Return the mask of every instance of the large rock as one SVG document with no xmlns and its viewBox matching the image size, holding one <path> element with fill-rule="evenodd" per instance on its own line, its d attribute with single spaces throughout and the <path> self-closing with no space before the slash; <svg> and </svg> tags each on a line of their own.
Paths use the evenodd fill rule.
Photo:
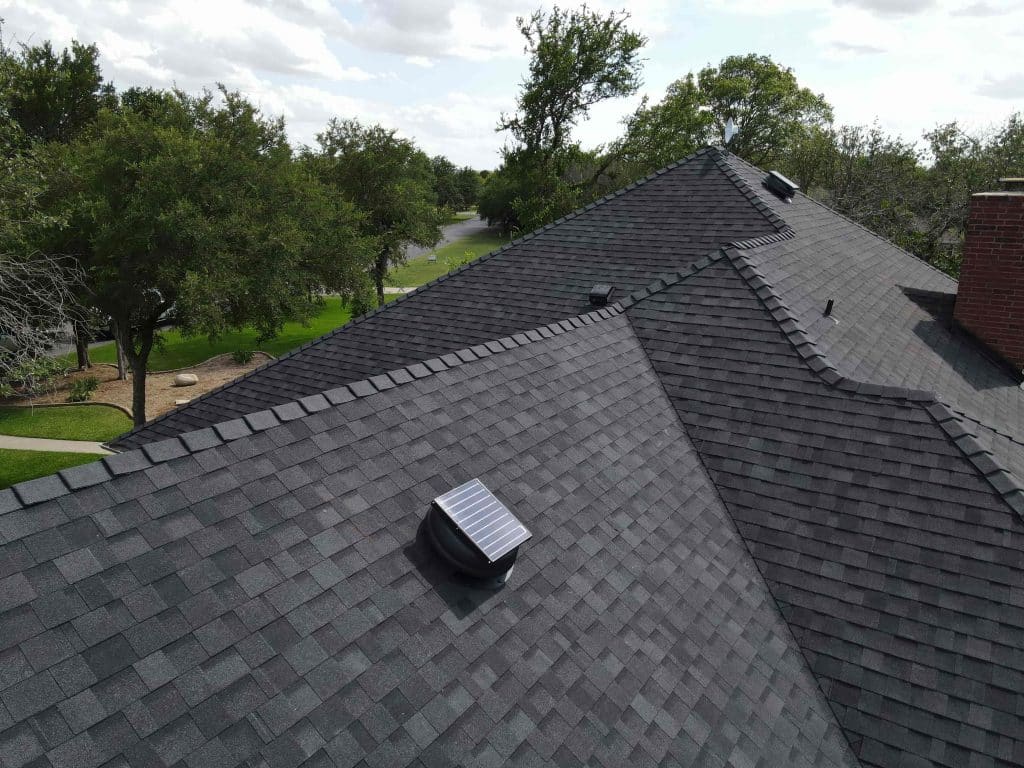
<svg viewBox="0 0 1024 768">
<path fill-rule="evenodd" d="M 179 387 L 190 386 L 197 384 L 199 380 L 197 375 L 188 373 L 178 373 L 174 379 L 174 385 Z"/>
</svg>

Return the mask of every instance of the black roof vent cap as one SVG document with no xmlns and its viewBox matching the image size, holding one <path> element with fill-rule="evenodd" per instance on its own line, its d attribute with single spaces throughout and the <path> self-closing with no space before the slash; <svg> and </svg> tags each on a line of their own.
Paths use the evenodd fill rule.
<svg viewBox="0 0 1024 768">
<path fill-rule="evenodd" d="M 515 562 L 521 544 L 533 535 L 490 491 L 479 479 L 473 479 L 434 499 L 427 517 L 426 528 L 432 544 L 442 558 L 457 570 L 493 588 L 500 587 L 507 581 Z"/>
<path fill-rule="evenodd" d="M 801 187 L 777 171 L 770 171 L 764 179 L 764 184 L 766 188 L 785 201 L 790 202 L 793 196 Z"/>
<path fill-rule="evenodd" d="M 609 301 L 614 290 L 613 285 L 603 284 L 596 284 L 591 289 L 589 295 L 589 301 L 592 306 L 605 306 Z"/>
</svg>

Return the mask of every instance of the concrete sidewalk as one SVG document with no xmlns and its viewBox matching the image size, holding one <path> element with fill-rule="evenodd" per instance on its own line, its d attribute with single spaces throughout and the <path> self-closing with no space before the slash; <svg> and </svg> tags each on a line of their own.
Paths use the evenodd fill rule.
<svg viewBox="0 0 1024 768">
<path fill-rule="evenodd" d="M 7 449 L 41 451 L 81 453 L 107 455 L 113 453 L 97 442 L 54 439 L 37 438 L 0 435 L 0 449 Z"/>
</svg>

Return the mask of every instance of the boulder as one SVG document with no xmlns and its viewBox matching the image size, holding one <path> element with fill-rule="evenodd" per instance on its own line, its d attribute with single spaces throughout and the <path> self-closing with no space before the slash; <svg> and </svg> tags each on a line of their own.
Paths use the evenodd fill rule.
<svg viewBox="0 0 1024 768">
<path fill-rule="evenodd" d="M 197 384 L 199 380 L 197 375 L 188 373 L 179 373 L 174 378 L 174 385 L 179 387 L 190 386 Z"/>
</svg>

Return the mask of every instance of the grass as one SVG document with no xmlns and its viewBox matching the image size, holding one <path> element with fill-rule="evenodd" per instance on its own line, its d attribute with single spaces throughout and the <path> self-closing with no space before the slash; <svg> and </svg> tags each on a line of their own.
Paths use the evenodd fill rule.
<svg viewBox="0 0 1024 768">
<path fill-rule="evenodd" d="M 65 468 L 98 460 L 101 456 L 91 454 L 31 451 L 0 449 L 0 489 L 20 482 L 52 474 Z"/>
<path fill-rule="evenodd" d="M 100 405 L 28 408 L 24 407 L 0 407 L 0 435 L 94 441 L 100 442 L 112 439 L 131 429 L 131 419 L 118 409 Z"/>
<path fill-rule="evenodd" d="M 457 240 L 435 251 L 438 260 L 431 262 L 424 256 L 411 261 L 404 266 L 393 270 L 385 281 L 389 286 L 412 287 L 421 285 L 445 274 L 460 264 L 496 249 L 507 241 L 491 231 L 484 231 Z M 469 252 L 473 256 L 465 256 Z"/>
<path fill-rule="evenodd" d="M 474 218 L 477 214 L 475 210 L 465 211 L 457 212 L 448 217 L 444 222 L 445 225 L 452 224 L 467 220 Z"/>
<path fill-rule="evenodd" d="M 233 352 L 240 349 L 259 349 L 276 357 L 325 334 L 347 323 L 351 318 L 351 310 L 337 297 L 327 297 L 324 309 L 306 327 L 299 323 L 287 323 L 279 334 L 273 339 L 257 344 L 257 333 L 253 328 L 225 333 L 212 342 L 206 337 L 184 337 L 175 328 L 163 332 L 163 346 L 152 350 L 147 368 L 152 371 L 167 370 L 192 366 L 220 354 Z M 116 364 L 116 352 L 113 342 L 95 346 L 90 352 L 91 362 Z M 74 365 L 74 358 L 72 354 L 68 359 Z"/>
</svg>

